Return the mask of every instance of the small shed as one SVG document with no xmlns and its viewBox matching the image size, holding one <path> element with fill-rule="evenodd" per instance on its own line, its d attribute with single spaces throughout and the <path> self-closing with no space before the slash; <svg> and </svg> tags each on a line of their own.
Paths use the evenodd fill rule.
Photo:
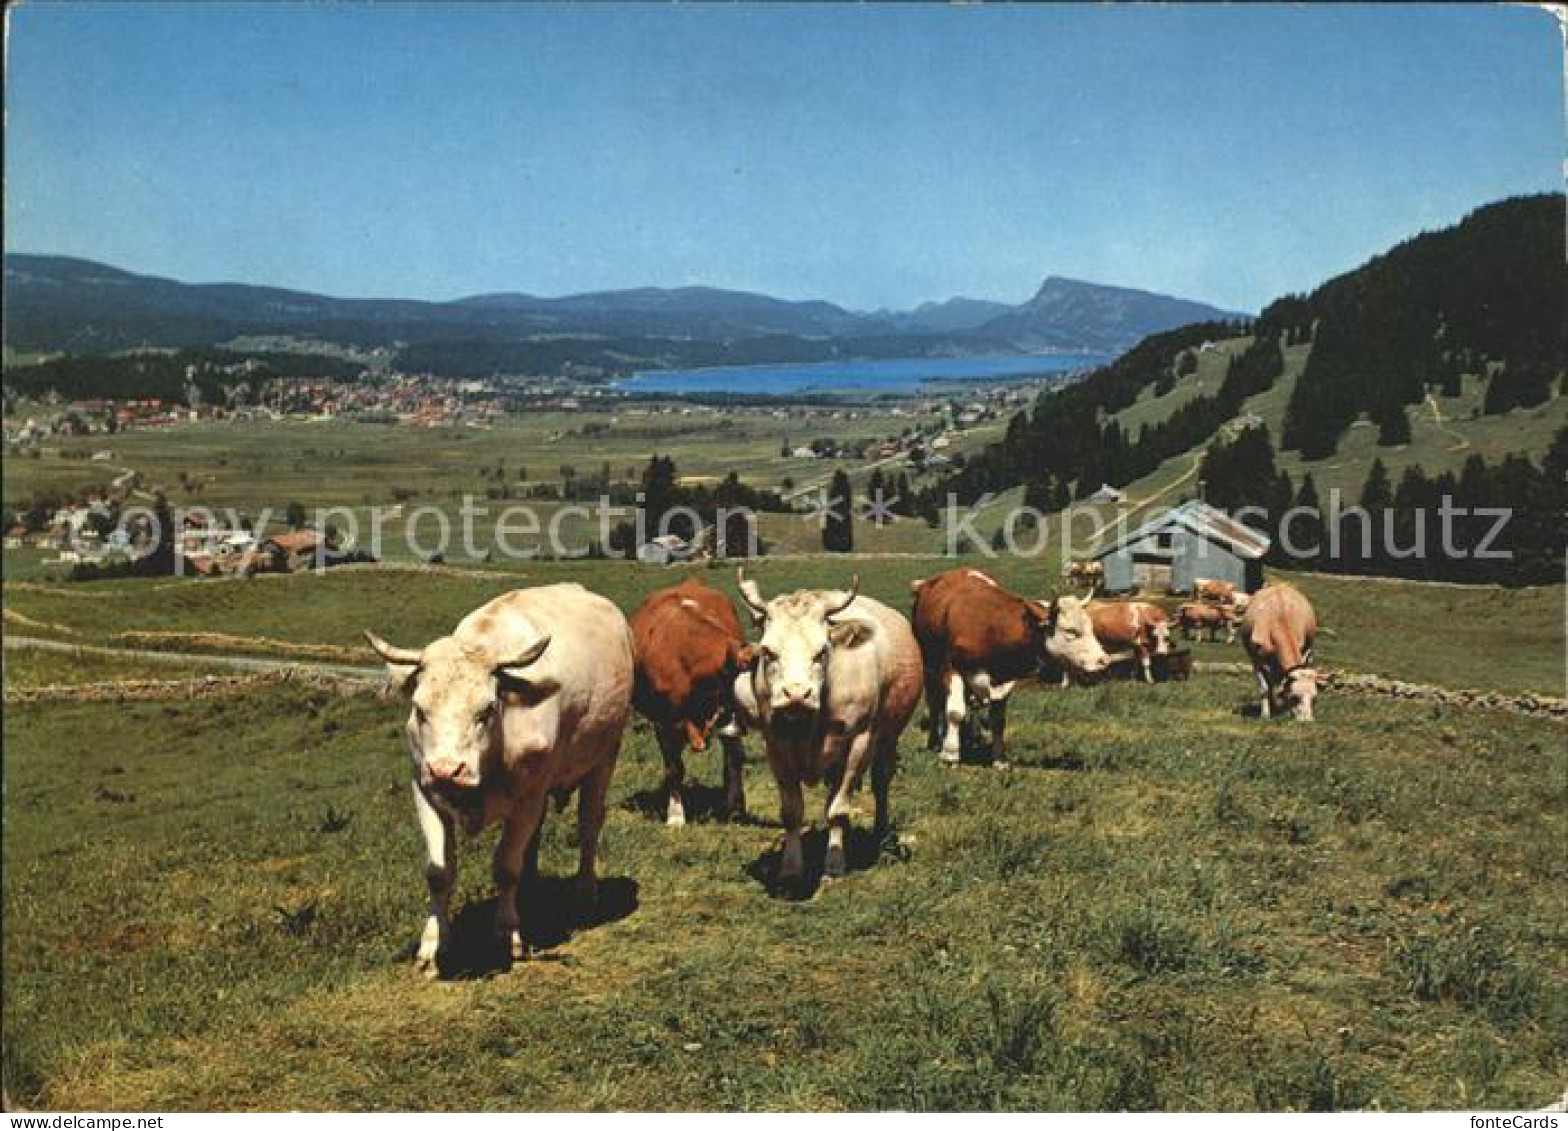
<svg viewBox="0 0 1568 1131">
<path fill-rule="evenodd" d="M 1239 591 L 1251 593 L 1262 586 L 1262 560 L 1272 543 L 1269 537 L 1199 500 L 1192 500 L 1162 513 L 1127 532 L 1117 534 L 1094 550 L 1091 557 L 1103 565 L 1105 591 L 1115 594 L 1135 590 L 1147 592 L 1191 593 L 1198 578 L 1232 582 Z"/>
<path fill-rule="evenodd" d="M 643 562 L 654 564 L 668 564 L 688 560 L 693 554 L 693 547 L 676 534 L 665 534 L 654 538 L 637 548 L 637 559 Z"/>
</svg>

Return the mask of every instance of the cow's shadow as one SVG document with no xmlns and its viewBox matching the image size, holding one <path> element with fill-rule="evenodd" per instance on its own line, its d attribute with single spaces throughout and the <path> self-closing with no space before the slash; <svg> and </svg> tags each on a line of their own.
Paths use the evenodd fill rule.
<svg viewBox="0 0 1568 1131">
<path fill-rule="evenodd" d="M 725 798 L 722 787 L 690 783 L 682 786 L 683 806 L 687 823 L 726 823 L 738 825 L 757 825 L 763 822 L 748 811 L 727 819 L 724 812 Z M 621 802 L 621 808 L 661 824 L 665 823 L 667 812 L 667 793 L 661 787 L 637 791 Z"/>
<path fill-rule="evenodd" d="M 638 909 L 639 884 L 626 877 L 600 878 L 596 903 L 590 908 L 582 908 L 577 903 L 573 881 L 568 877 L 543 876 L 519 889 L 518 901 L 522 935 L 531 952 L 528 961 L 570 961 L 569 957 L 551 953 L 580 932 L 629 917 Z M 439 961 L 439 976 L 450 981 L 492 977 L 509 969 L 515 964 L 494 931 L 498 896 L 466 903 L 452 921 L 448 941 Z"/>
<path fill-rule="evenodd" d="M 778 869 L 782 856 L 782 843 L 777 844 L 760 855 L 746 867 L 745 872 L 775 898 L 793 901 L 808 901 L 821 889 L 824 880 L 823 865 L 827 842 L 827 831 L 817 827 L 806 832 L 803 838 L 804 871 L 796 881 L 779 882 Z M 897 846 L 896 834 L 891 831 L 880 836 L 869 829 L 851 827 L 846 838 L 847 875 L 867 870 L 881 859 L 890 846 Z"/>
</svg>

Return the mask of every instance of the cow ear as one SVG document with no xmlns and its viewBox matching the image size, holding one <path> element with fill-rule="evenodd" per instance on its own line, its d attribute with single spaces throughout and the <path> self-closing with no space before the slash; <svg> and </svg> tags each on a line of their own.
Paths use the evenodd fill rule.
<svg viewBox="0 0 1568 1131">
<path fill-rule="evenodd" d="M 729 646 L 729 660 L 737 674 L 750 671 L 754 665 L 756 657 L 756 647 L 749 643 L 734 641 Z"/>
<path fill-rule="evenodd" d="M 411 694 L 416 684 L 422 665 L 422 655 L 420 651 L 395 647 L 367 629 L 364 636 L 368 644 L 383 660 L 393 684 L 405 693 Z"/>
<path fill-rule="evenodd" d="M 871 626 L 859 620 L 850 620 L 830 625 L 828 634 L 830 642 L 836 647 L 853 648 L 869 640 L 872 634 Z"/>
</svg>

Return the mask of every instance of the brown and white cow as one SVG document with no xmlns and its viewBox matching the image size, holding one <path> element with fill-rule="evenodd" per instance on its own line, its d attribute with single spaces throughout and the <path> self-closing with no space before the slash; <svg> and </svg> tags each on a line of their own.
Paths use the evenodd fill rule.
<svg viewBox="0 0 1568 1131">
<path fill-rule="evenodd" d="M 1192 640 L 1196 636 L 1205 634 L 1210 642 L 1217 641 L 1222 630 L 1227 633 L 1227 642 L 1234 642 L 1238 615 L 1233 607 L 1216 605 L 1202 602 L 1186 602 L 1178 608 L 1177 621 L 1181 628 L 1185 639 Z"/>
<path fill-rule="evenodd" d="M 1169 655 L 1170 619 L 1163 609 L 1147 601 L 1106 601 L 1090 604 L 1088 614 L 1097 640 L 1107 653 L 1131 651 L 1142 672 L 1145 682 L 1154 683 L 1151 656 Z"/>
<path fill-rule="evenodd" d="M 890 826 L 889 788 L 896 764 L 896 744 L 920 698 L 920 651 L 905 617 L 878 601 L 858 594 L 858 578 L 845 590 L 798 590 L 769 599 L 740 571 L 740 592 L 761 632 L 752 669 L 735 680 L 736 702 L 743 716 L 762 732 L 769 765 L 778 785 L 785 838 L 777 879 L 791 885 L 803 875 L 804 785 L 826 782 L 828 837 L 823 873 L 832 880 L 843 876 L 847 868 L 846 845 L 851 796 L 869 767 L 875 807 L 875 830 L 880 837 Z"/>
<path fill-rule="evenodd" d="M 629 711 L 634 672 L 631 635 L 625 618 L 612 603 L 572 582 L 511 591 L 472 611 L 447 635 L 419 649 L 396 648 L 368 631 L 365 636 L 412 703 L 405 733 L 412 760 L 415 808 L 426 845 L 429 912 L 415 961 L 432 976 L 449 932 L 449 907 L 457 876 L 456 824 L 473 836 L 492 823 L 504 824 L 492 865 L 498 896 L 496 932 L 514 959 L 525 956 L 516 899 L 520 879 L 537 871 L 538 839 L 549 795 L 578 789 L 578 899 L 590 904 L 596 896 L 595 858 L 607 793 Z"/>
<path fill-rule="evenodd" d="M 1288 711 L 1296 720 L 1312 722 L 1319 674 L 1311 665 L 1318 622 L 1310 602 L 1298 589 L 1286 584 L 1272 584 L 1254 594 L 1241 621 L 1239 636 L 1260 685 L 1263 717 L 1268 718 L 1281 711 Z"/>
<path fill-rule="evenodd" d="M 1018 682 L 1048 673 L 1066 680 L 1069 671 L 1089 676 L 1103 671 L 1110 661 L 1096 638 L 1083 601 L 1073 596 L 1060 596 L 1048 604 L 1019 597 L 979 570 L 962 567 L 911 584 L 916 596 L 913 614 L 914 630 L 921 647 L 929 726 L 928 747 L 940 750 L 943 761 L 956 764 L 960 756 L 963 724 L 970 699 L 988 705 L 993 758 L 1003 760 L 1006 702 Z"/>
<path fill-rule="evenodd" d="M 669 826 L 685 825 L 682 791 L 686 747 L 702 753 L 716 727 L 724 750 L 724 815 L 727 820 L 745 812 L 743 779 L 744 750 L 733 714 L 733 684 L 736 676 L 750 665 L 752 652 L 729 598 L 694 578 L 650 594 L 629 619 L 637 662 L 633 705 L 653 724 L 665 763 L 666 821 Z"/>
</svg>

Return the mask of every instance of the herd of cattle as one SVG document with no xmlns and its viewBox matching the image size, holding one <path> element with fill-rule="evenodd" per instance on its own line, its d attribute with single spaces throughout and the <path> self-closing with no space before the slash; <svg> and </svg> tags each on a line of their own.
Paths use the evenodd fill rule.
<svg viewBox="0 0 1568 1131">
<path fill-rule="evenodd" d="M 499 896 L 496 931 L 515 959 L 524 955 L 516 898 L 519 884 L 536 873 L 539 836 L 548 801 L 578 792 L 578 899 L 592 904 L 596 888 L 595 858 L 611 775 L 632 708 L 652 723 L 664 759 L 668 824 L 683 825 L 684 752 L 704 750 L 716 735 L 723 749 L 725 814 L 744 811 L 742 735 L 759 732 L 779 792 L 784 839 L 777 880 L 792 886 L 803 876 L 804 786 L 823 783 L 827 788 L 825 878 L 844 876 L 851 797 L 869 769 L 877 835 L 890 826 L 889 795 L 899 739 L 923 694 L 928 706 L 929 744 L 945 762 L 957 763 L 969 712 L 984 709 L 995 760 L 1003 760 L 1006 702 L 1017 684 L 1032 679 L 1066 683 L 1090 681 L 1128 655 L 1151 680 L 1150 657 L 1169 654 L 1171 619 L 1154 603 L 1059 596 L 1048 602 L 1021 598 L 976 569 L 960 568 L 915 583 L 911 618 L 857 590 L 799 590 L 769 597 L 741 573 L 739 591 L 759 637 L 751 643 L 728 597 L 695 579 L 655 592 L 627 620 L 610 601 L 572 582 L 511 591 L 472 612 L 449 634 L 417 650 L 395 647 L 370 632 L 365 636 L 412 703 L 405 730 L 413 762 L 415 807 L 427 850 L 428 917 L 417 953 L 418 965 L 433 974 L 446 939 L 457 871 L 456 827 L 472 833 L 502 823 L 492 869 Z M 1207 582 L 1176 618 L 1185 631 L 1228 629 L 1242 641 L 1258 678 L 1265 718 L 1282 711 L 1310 722 L 1317 681 L 1311 662 L 1317 622 L 1306 597 L 1289 585 L 1268 586 L 1248 600 L 1223 583 Z"/>
</svg>

